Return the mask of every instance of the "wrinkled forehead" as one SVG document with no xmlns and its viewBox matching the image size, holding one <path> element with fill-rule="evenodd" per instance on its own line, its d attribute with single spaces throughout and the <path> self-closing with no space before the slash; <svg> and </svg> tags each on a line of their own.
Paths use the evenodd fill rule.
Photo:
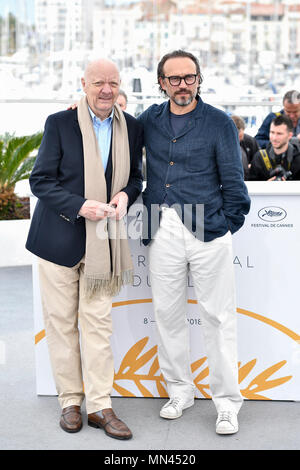
<svg viewBox="0 0 300 470">
<path fill-rule="evenodd" d="M 295 113 L 299 112 L 300 114 L 300 103 L 291 103 L 286 100 L 284 102 L 284 108 L 285 112 Z"/>
<path fill-rule="evenodd" d="M 92 63 L 88 65 L 85 71 L 85 80 L 90 83 L 101 81 L 106 81 L 110 82 L 113 81 L 120 82 L 120 77 L 118 69 L 114 63 L 107 61 L 98 61 Z"/>
</svg>

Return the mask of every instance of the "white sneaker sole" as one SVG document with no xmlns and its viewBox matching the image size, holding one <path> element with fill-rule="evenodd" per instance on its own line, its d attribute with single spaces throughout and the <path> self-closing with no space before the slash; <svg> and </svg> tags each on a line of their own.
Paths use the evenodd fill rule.
<svg viewBox="0 0 300 470">
<path fill-rule="evenodd" d="M 216 429 L 216 433 L 222 435 L 227 435 L 234 434 L 238 432 L 238 428 L 233 429 L 235 430 L 220 430 Z"/>
<path fill-rule="evenodd" d="M 182 416 L 182 411 L 194 405 L 194 400 L 191 402 L 190 402 L 183 407 L 181 413 L 175 416 L 171 416 L 163 409 L 161 409 L 160 413 L 160 417 L 164 418 L 165 419 L 176 419 Z"/>
</svg>

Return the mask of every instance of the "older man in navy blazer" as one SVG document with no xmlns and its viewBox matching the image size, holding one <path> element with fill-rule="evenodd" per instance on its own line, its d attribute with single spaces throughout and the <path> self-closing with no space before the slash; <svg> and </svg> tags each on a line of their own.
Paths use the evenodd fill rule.
<svg viewBox="0 0 300 470">
<path fill-rule="evenodd" d="M 86 109 L 87 123 L 99 148 L 103 177 L 104 191 L 103 200 L 93 200 L 85 196 L 86 187 L 83 136 L 78 120 L 78 110 L 67 110 L 49 116 L 46 122 L 44 136 L 35 165 L 30 178 L 31 189 L 38 199 L 31 225 L 26 246 L 28 250 L 38 256 L 42 299 L 46 332 L 52 366 L 62 412 L 60 424 L 66 432 L 77 432 L 82 428 L 81 405 L 85 396 L 89 425 L 103 429 L 109 436 L 119 439 L 129 439 L 132 435 L 128 427 L 116 417 L 111 407 L 110 393 L 113 385 L 114 371 L 110 340 L 112 330 L 111 317 L 111 296 L 95 296 L 87 301 L 82 288 L 82 275 L 85 263 L 86 245 L 86 221 L 97 222 L 112 216 L 119 220 L 141 192 L 142 186 L 141 164 L 142 160 L 142 128 L 135 118 L 115 107 L 120 85 L 119 71 L 112 61 L 100 59 L 89 64 L 82 79 L 87 104 Z M 127 183 L 115 194 L 111 194 L 113 178 L 118 169 L 112 157 L 113 142 L 115 137 L 113 123 L 116 118 L 123 123 L 122 132 L 126 133 L 129 152 Z M 115 141 L 116 158 L 125 150 Z M 81 331 L 81 349 L 79 344 L 78 311 Z M 101 185 L 97 179 L 94 186 Z"/>
</svg>

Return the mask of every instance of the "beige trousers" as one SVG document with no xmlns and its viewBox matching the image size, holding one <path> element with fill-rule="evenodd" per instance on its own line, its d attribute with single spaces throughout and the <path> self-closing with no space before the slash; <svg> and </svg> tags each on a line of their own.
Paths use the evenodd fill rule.
<svg viewBox="0 0 300 470">
<path fill-rule="evenodd" d="M 86 409 L 88 414 L 112 407 L 110 396 L 114 378 L 114 367 L 110 339 L 112 332 L 112 321 L 111 317 L 112 297 L 98 297 L 87 303 L 84 293 L 83 285 L 84 257 L 78 264 L 71 268 L 58 265 L 38 258 L 40 285 L 46 335 L 51 363 L 59 401 L 62 408 L 72 405 L 81 405 L 85 396 L 86 399 Z M 78 326 L 79 319 L 80 332 Z"/>
</svg>

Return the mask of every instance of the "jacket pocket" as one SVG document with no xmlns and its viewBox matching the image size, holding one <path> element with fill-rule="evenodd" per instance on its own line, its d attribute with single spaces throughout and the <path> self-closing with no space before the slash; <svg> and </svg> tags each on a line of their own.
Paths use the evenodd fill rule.
<svg viewBox="0 0 300 470">
<path fill-rule="evenodd" d="M 196 172 L 200 172 L 206 169 L 209 163 L 210 151 L 209 145 L 204 141 L 195 140 L 188 142 L 187 149 L 187 153 L 185 163 L 185 167 L 187 171 Z"/>
</svg>

